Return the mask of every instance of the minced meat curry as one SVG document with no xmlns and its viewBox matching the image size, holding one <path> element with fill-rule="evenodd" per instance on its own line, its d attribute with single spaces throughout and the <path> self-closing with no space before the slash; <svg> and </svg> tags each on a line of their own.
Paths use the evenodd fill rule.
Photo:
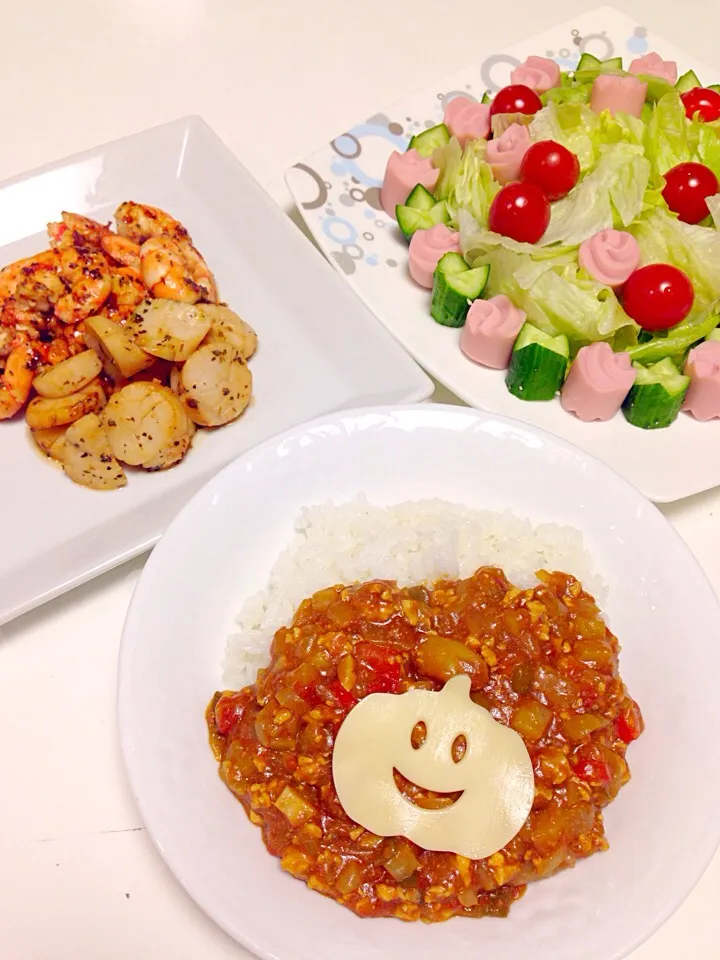
<svg viewBox="0 0 720 960">
<path fill-rule="evenodd" d="M 267 848 L 288 872 L 364 917 L 396 917 L 406 920 L 442 921 L 453 916 L 505 916 L 530 881 L 545 878 L 606 847 L 602 811 L 630 778 L 625 749 L 642 731 L 644 721 L 618 674 L 619 643 L 605 625 L 593 599 L 571 575 L 539 572 L 539 585 L 525 591 L 511 585 L 500 569 L 484 567 L 467 579 L 402 589 L 385 580 L 325 589 L 301 603 L 291 625 L 275 633 L 269 666 L 259 671 L 256 683 L 238 692 L 217 693 L 208 707 L 207 720 L 222 779 L 242 803 L 252 822 L 260 827 Z M 380 838 L 349 819 L 339 802 L 331 777 L 334 736 L 353 705 L 370 693 L 399 693 L 418 687 L 437 691 L 458 672 L 471 677 L 472 699 L 521 735 L 533 762 L 536 790 L 532 813 L 507 847 L 483 860 L 424 850 L 402 837 Z M 434 809 L 453 802 L 454 796 L 422 790 L 396 774 L 396 785 L 417 805 Z M 421 722 L 412 734 L 418 745 L 424 736 Z"/>
</svg>

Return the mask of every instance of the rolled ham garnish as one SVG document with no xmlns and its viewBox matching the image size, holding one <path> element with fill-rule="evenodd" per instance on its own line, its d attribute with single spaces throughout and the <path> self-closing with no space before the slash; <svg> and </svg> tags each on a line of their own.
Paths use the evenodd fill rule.
<svg viewBox="0 0 720 960">
<path fill-rule="evenodd" d="M 594 280 L 614 288 L 620 287 L 638 267 L 640 260 L 640 251 L 638 243 L 630 233 L 613 229 L 604 229 L 581 243 L 578 256 L 580 265 Z"/>
<path fill-rule="evenodd" d="M 504 295 L 498 295 L 487 300 L 477 299 L 471 305 L 462 331 L 460 344 L 462 352 L 473 361 L 493 369 L 508 369 L 513 345 L 525 320 L 526 314 L 518 308 Z"/>
<path fill-rule="evenodd" d="M 451 134 L 457 138 L 463 149 L 470 140 L 477 139 L 487 139 L 490 132 L 490 105 L 472 101 L 466 97 L 460 96 L 450 101 L 445 109 L 443 121 Z"/>
<path fill-rule="evenodd" d="M 587 422 L 595 420 L 605 421 L 610 419 L 617 413 L 634 382 L 636 375 L 628 353 L 614 353 L 609 344 L 602 342 L 596 342 L 580 348 L 561 391 L 561 402 L 564 409 L 575 414 L 581 420 Z"/>
<path fill-rule="evenodd" d="M 430 229 L 417 229 L 411 239 L 409 247 L 409 271 L 411 276 L 419 285 L 430 289 L 433 285 L 433 275 L 439 261 L 444 254 L 450 252 L 460 253 L 459 234 L 450 230 L 445 224 L 437 224 Z"/>
<path fill-rule="evenodd" d="M 416 149 L 411 149 L 402 154 L 397 151 L 393 151 L 388 160 L 380 196 L 381 205 L 386 213 L 395 220 L 396 214 L 395 206 L 404 204 L 410 192 L 417 184 L 421 184 L 432 193 L 439 176 L 439 170 L 433 167 L 431 159 L 421 157 Z"/>
<path fill-rule="evenodd" d="M 688 356 L 684 371 L 691 379 L 683 405 L 683 409 L 692 414 L 697 420 L 704 421 L 720 417 L 720 341 L 705 341 L 691 350 Z"/>
<path fill-rule="evenodd" d="M 658 77 L 673 85 L 677 82 L 678 76 L 677 62 L 665 60 L 655 52 L 651 52 L 643 56 L 635 59 L 629 65 L 629 73 L 637 75 L 645 75 Z"/>
<path fill-rule="evenodd" d="M 523 158 L 531 143 L 531 138 L 526 125 L 514 123 L 500 136 L 488 142 L 485 158 L 492 170 L 494 178 L 503 185 L 517 179 L 518 179 Z"/>
<path fill-rule="evenodd" d="M 595 80 L 591 91 L 590 106 L 597 115 L 608 109 L 613 116 L 619 111 L 640 118 L 647 92 L 647 83 L 638 79 L 634 76 L 599 75 Z"/>
<path fill-rule="evenodd" d="M 511 84 L 522 84 L 534 90 L 539 94 L 546 93 L 549 89 L 560 86 L 561 76 L 560 67 L 554 60 L 537 56 L 529 56 L 524 63 L 513 69 L 510 80 Z"/>
</svg>

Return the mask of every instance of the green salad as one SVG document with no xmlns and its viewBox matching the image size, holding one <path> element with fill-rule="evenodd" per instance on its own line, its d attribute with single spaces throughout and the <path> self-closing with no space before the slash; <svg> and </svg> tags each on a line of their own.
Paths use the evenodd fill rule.
<svg viewBox="0 0 720 960">
<path fill-rule="evenodd" d="M 437 323 L 461 329 L 461 349 L 479 364 L 499 368 L 498 337 L 510 391 L 523 400 L 549 400 L 560 392 L 564 407 L 584 419 L 608 419 L 622 408 L 628 421 L 644 429 L 670 425 L 683 407 L 692 411 L 692 391 L 704 389 L 688 367 L 688 351 L 710 338 L 720 319 L 720 87 L 703 87 L 692 70 L 676 80 L 676 67 L 652 53 L 624 69 L 619 57 L 603 62 L 584 53 L 575 71 L 562 73 L 551 61 L 530 57 L 524 76 L 542 76 L 536 87 L 514 82 L 478 104 L 467 99 L 446 107 L 445 122 L 413 138 L 408 148 L 418 163 L 427 161 L 437 173 L 414 187 L 395 211 L 399 225 L 409 244 L 410 272 L 421 279 L 430 239 L 441 250 L 432 277 L 431 315 Z M 532 365 L 513 363 L 513 348 L 521 338 Z M 599 401 L 614 383 L 615 395 L 611 405 Z M 645 385 L 654 398 L 646 410 L 643 402 Z M 600 355 L 605 376 L 596 372 Z"/>
</svg>

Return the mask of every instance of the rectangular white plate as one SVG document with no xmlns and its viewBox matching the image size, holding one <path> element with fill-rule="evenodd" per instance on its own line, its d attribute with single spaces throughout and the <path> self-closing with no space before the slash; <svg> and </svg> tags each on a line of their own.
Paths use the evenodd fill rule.
<svg viewBox="0 0 720 960">
<path fill-rule="evenodd" d="M 332 410 L 362 405 L 421 401 L 432 393 L 432 383 L 343 282 L 201 119 L 187 118 L 97 148 L 0 185 L 0 265 L 47 248 L 46 224 L 66 209 L 107 221 L 120 202 L 131 199 L 164 208 L 186 225 L 217 277 L 221 297 L 259 332 L 259 349 L 250 363 L 255 385 L 253 403 L 236 423 L 198 436 L 185 460 L 173 470 L 156 474 L 133 474 L 126 489 L 110 492 L 89 491 L 74 484 L 35 450 L 22 419 L 0 424 L 0 501 L 4 521 L 0 557 L 0 624 L 151 547 L 180 507 L 209 476 L 247 449 L 296 423 Z"/>
<path fill-rule="evenodd" d="M 288 187 L 315 240 L 333 264 L 398 341 L 439 381 L 470 405 L 537 425 L 569 440 L 611 465 L 652 499 L 661 503 L 675 500 L 720 485 L 720 423 L 699 423 L 684 414 L 668 429 L 647 432 L 628 425 L 621 414 L 607 423 L 583 423 L 564 411 L 558 402 L 530 403 L 516 399 L 506 390 L 503 373 L 484 369 L 464 357 L 459 348 L 460 331 L 438 326 L 429 315 L 429 294 L 415 285 L 407 272 L 407 246 L 396 225 L 379 207 L 379 189 L 390 152 L 405 149 L 410 135 L 442 121 L 444 98 L 457 93 L 478 98 L 488 89 L 495 90 L 509 81 L 511 68 L 530 54 L 554 57 L 563 69 L 573 69 L 583 51 L 601 57 L 622 56 L 625 62 L 652 49 L 677 62 L 681 72 L 693 68 L 705 84 L 720 81 L 720 70 L 712 70 L 614 9 L 606 6 L 500 52 L 478 50 L 477 63 L 352 127 L 285 173 Z"/>
</svg>

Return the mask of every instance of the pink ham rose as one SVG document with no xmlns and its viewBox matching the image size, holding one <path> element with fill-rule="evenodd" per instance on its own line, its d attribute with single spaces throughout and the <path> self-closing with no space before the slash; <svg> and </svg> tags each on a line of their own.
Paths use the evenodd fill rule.
<svg viewBox="0 0 720 960">
<path fill-rule="evenodd" d="M 590 107 L 597 115 L 607 110 L 614 116 L 618 111 L 640 118 L 647 92 L 647 83 L 638 79 L 634 76 L 599 75 L 594 81 L 591 92 Z"/>
<path fill-rule="evenodd" d="M 409 271 L 411 276 L 420 286 L 431 289 L 433 285 L 433 275 L 439 261 L 444 254 L 450 252 L 460 253 L 459 234 L 450 230 L 445 224 L 439 224 L 427 229 L 417 229 L 411 239 L 409 247 Z"/>
<path fill-rule="evenodd" d="M 380 196 L 381 205 L 386 213 L 395 220 L 396 214 L 396 206 L 404 204 L 409 194 L 417 184 L 421 184 L 432 193 L 439 176 L 439 170 L 434 168 L 430 158 L 424 158 L 413 148 L 401 154 L 397 151 L 393 151 L 388 160 Z"/>
<path fill-rule="evenodd" d="M 456 137 L 464 149 L 469 140 L 480 139 L 487 139 L 490 132 L 490 106 L 472 101 L 466 97 L 460 96 L 450 101 L 447 105 L 444 112 L 444 122 L 452 136 Z"/>
<path fill-rule="evenodd" d="M 665 60 L 655 52 L 651 52 L 641 57 L 634 59 L 629 66 L 629 73 L 636 75 L 644 75 L 658 77 L 668 82 L 669 84 L 674 85 L 678 78 L 677 62 Z"/>
<path fill-rule="evenodd" d="M 595 420 L 605 421 L 610 419 L 617 413 L 634 382 L 636 375 L 628 353 L 614 353 L 609 344 L 602 342 L 596 342 L 580 348 L 561 391 L 561 402 L 564 409 L 575 414 L 581 420 L 587 422 Z"/>
<path fill-rule="evenodd" d="M 507 369 L 510 361 L 513 345 L 525 320 L 526 314 L 518 308 L 505 295 L 498 295 L 487 300 L 477 299 L 471 305 L 462 331 L 460 344 L 462 352 L 473 361 L 494 369 Z"/>
<path fill-rule="evenodd" d="M 629 232 L 612 229 L 606 229 L 595 234 L 580 245 L 578 258 L 580 265 L 594 280 L 614 288 L 620 287 L 638 267 L 640 260 L 640 251 L 637 241 Z"/>
<path fill-rule="evenodd" d="M 691 350 L 688 356 L 684 371 L 691 379 L 682 409 L 692 414 L 697 420 L 704 421 L 720 417 L 720 341 L 705 341 Z"/>
<path fill-rule="evenodd" d="M 531 56 L 511 72 L 511 84 L 522 84 L 534 90 L 539 94 L 545 93 L 550 89 L 559 86 L 561 75 L 559 66 L 554 60 L 537 56 Z"/>
<path fill-rule="evenodd" d="M 526 125 L 514 123 L 500 136 L 488 142 L 485 159 L 491 168 L 495 179 L 502 185 L 518 179 L 523 158 L 531 144 L 531 138 Z"/>
</svg>

